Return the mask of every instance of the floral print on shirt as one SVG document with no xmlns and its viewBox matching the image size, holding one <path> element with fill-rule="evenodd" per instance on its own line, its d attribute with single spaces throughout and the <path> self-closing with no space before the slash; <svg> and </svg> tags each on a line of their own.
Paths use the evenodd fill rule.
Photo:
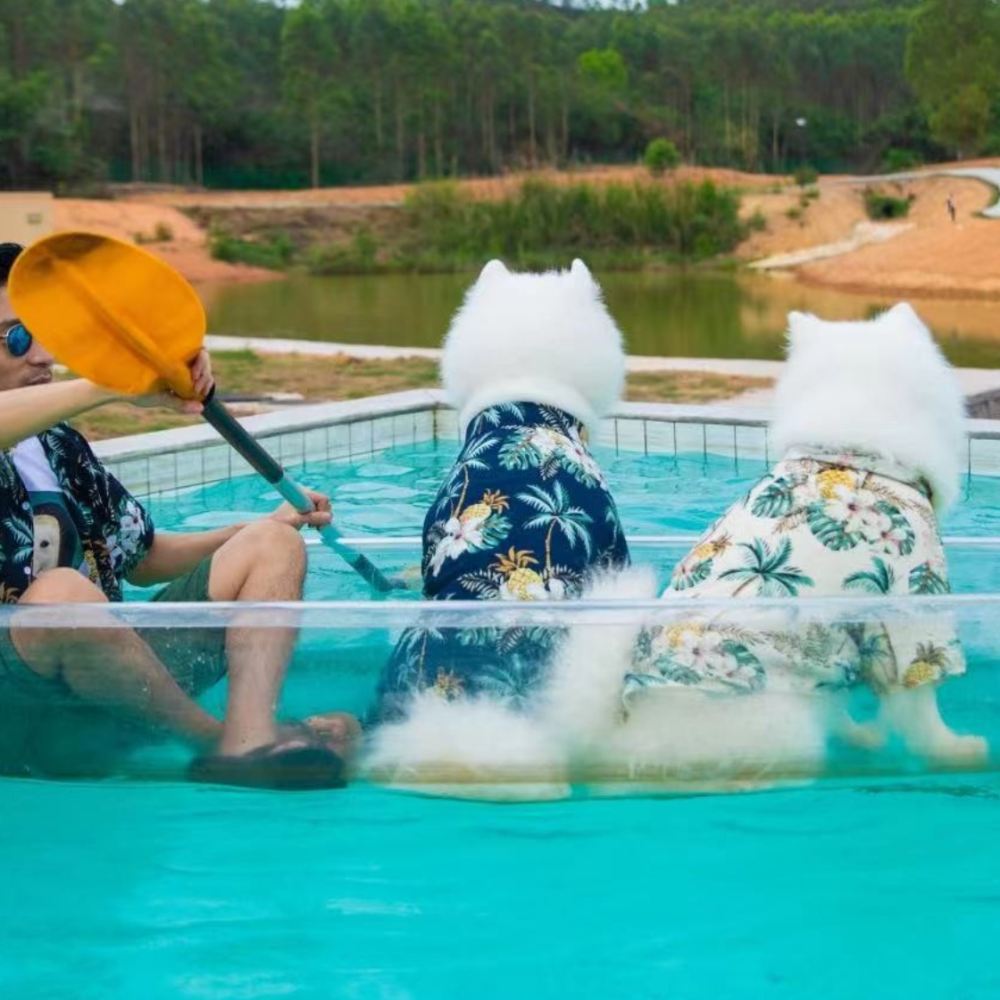
<svg viewBox="0 0 1000 1000">
<path fill-rule="evenodd" d="M 675 568 L 666 593 L 691 597 L 786 597 L 849 594 L 942 594 L 950 591 L 944 553 L 927 485 L 906 469 L 872 456 L 793 451 L 718 520 Z M 708 692 L 844 687 L 862 680 L 879 689 L 919 686 L 965 671 L 964 656 L 950 620 L 915 613 L 913 620 L 823 625 L 810 622 L 795 630 L 767 626 L 752 628 L 727 623 L 724 615 L 694 615 L 672 626 L 644 631 L 638 643 L 632 669 L 625 679 L 625 704 L 651 686 L 673 685 L 696 686 Z"/>
</svg>

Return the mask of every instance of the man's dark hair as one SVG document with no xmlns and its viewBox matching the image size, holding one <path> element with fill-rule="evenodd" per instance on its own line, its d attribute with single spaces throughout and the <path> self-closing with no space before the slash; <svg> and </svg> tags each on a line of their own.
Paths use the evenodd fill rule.
<svg viewBox="0 0 1000 1000">
<path fill-rule="evenodd" d="M 16 259 L 25 249 L 22 245 L 10 242 L 0 243 L 0 288 L 6 285 L 9 274 Z"/>
</svg>

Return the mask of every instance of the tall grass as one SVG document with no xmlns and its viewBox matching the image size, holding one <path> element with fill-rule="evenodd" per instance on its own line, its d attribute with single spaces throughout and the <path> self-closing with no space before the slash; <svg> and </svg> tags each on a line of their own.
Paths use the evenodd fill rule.
<svg viewBox="0 0 1000 1000">
<path fill-rule="evenodd" d="M 309 242 L 298 246 L 285 232 L 266 227 L 248 232 L 249 239 L 221 230 L 212 230 L 211 251 L 217 259 L 279 269 L 301 266 L 316 274 L 400 272 L 443 272 L 475 268 L 491 257 L 502 257 L 513 266 L 535 269 L 567 264 L 573 256 L 582 256 L 593 266 L 608 269 L 640 269 L 650 263 L 696 261 L 727 254 L 746 236 L 752 226 L 739 219 L 739 193 L 710 183 L 665 185 L 651 182 L 599 185 L 582 183 L 563 185 L 532 178 L 498 201 L 474 198 L 453 182 L 423 184 L 412 190 L 393 225 L 374 230 L 363 221 L 350 235 L 335 243 Z"/>
<path fill-rule="evenodd" d="M 657 184 L 559 185 L 531 178 L 509 197 L 494 201 L 473 199 L 451 183 L 418 186 L 408 198 L 404 210 L 411 235 L 407 251 L 418 263 L 422 257 L 459 266 L 478 263 L 488 256 L 501 256 L 512 264 L 534 265 L 576 254 L 631 266 L 650 257 L 679 260 L 699 260 L 729 252 L 746 234 L 746 226 L 739 220 L 739 194 L 711 183 L 666 185 Z"/>
</svg>

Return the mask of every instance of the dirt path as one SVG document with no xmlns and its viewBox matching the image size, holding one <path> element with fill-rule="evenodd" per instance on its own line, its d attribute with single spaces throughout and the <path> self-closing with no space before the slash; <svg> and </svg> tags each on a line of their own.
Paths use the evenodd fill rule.
<svg viewBox="0 0 1000 1000">
<path fill-rule="evenodd" d="M 743 189 L 745 215 L 761 214 L 766 222 L 766 229 L 755 233 L 738 248 L 738 256 L 747 262 L 780 255 L 796 254 L 782 264 L 805 283 L 843 290 L 895 296 L 984 299 L 1000 297 L 1000 222 L 978 215 L 995 200 L 993 190 L 980 181 L 963 177 L 929 177 L 877 182 L 880 190 L 915 199 L 905 224 L 879 232 L 875 243 L 864 208 L 862 178 L 823 176 L 818 185 L 819 198 L 810 200 L 786 178 L 721 169 L 684 167 L 676 172 L 677 179 L 699 181 L 707 178 Z M 127 239 L 154 237 L 158 226 L 172 238 L 146 244 L 196 283 L 274 279 L 274 272 L 213 260 L 209 254 L 207 234 L 181 211 L 196 206 L 265 209 L 343 205 L 361 209 L 400 205 L 410 185 L 377 186 L 276 192 L 266 191 L 216 192 L 157 191 L 132 194 L 113 201 L 56 200 L 56 223 L 59 228 L 91 228 Z M 611 167 L 540 175 L 560 183 L 631 181 L 649 176 L 639 167 Z M 523 181 L 524 174 L 497 178 L 471 179 L 459 183 L 481 197 L 495 196 Z M 1000 159 L 949 165 L 960 170 L 972 166 L 1000 168 Z M 950 194 L 957 205 L 957 223 L 951 223 L 945 205 Z"/>
<path fill-rule="evenodd" d="M 739 256 L 748 261 L 793 254 L 786 264 L 805 283 L 842 290 L 883 295 L 967 299 L 1000 297 L 1000 274 L 997 269 L 997 251 L 1000 246 L 1000 221 L 979 214 L 996 200 L 991 186 L 970 177 L 916 176 L 894 180 L 823 177 L 818 184 L 819 198 L 803 207 L 798 191 L 751 194 L 743 200 L 747 211 L 760 211 L 768 221 L 767 231 L 755 234 L 740 247 Z M 914 196 L 908 217 L 897 224 L 872 227 L 864 211 L 864 190 L 868 185 L 898 197 Z M 956 223 L 951 223 L 946 203 L 950 194 L 956 205 Z M 996 168 L 998 161 L 980 161 L 980 165 Z"/>
</svg>

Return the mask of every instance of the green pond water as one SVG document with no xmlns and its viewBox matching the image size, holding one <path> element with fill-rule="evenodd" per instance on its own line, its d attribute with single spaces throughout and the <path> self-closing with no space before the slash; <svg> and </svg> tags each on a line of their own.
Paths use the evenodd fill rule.
<svg viewBox="0 0 1000 1000">
<path fill-rule="evenodd" d="M 895 298 L 850 294 L 802 285 L 790 278 L 735 272 L 673 271 L 597 274 L 610 308 L 623 331 L 630 354 L 690 357 L 781 358 L 786 315 L 791 310 L 811 311 L 826 319 L 863 319 L 894 303 Z M 282 280 L 252 284 L 201 287 L 212 333 L 261 337 L 282 337 L 333 342 L 438 347 L 449 322 L 474 274 L 313 277 L 294 275 Z M 912 299 L 913 304 L 934 331 L 951 362 L 964 367 L 993 367 L 1000 364 L 1000 310 L 994 302 Z"/>
</svg>

